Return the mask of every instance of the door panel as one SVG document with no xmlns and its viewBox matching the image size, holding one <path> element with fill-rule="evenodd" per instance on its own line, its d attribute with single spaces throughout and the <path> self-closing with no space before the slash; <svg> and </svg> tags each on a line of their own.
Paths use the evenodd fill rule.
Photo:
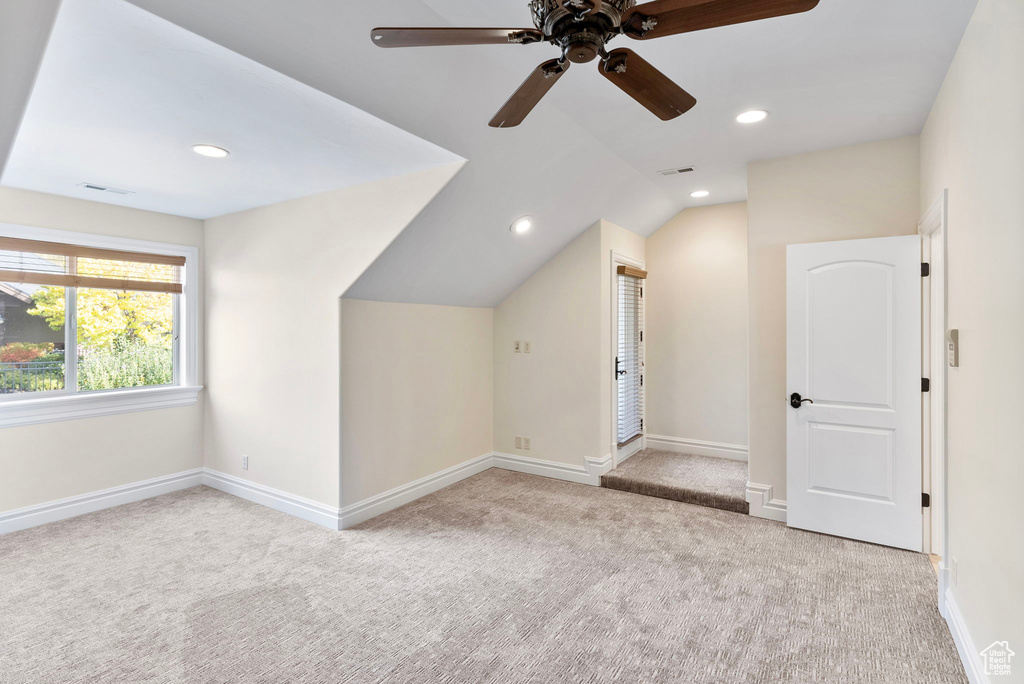
<svg viewBox="0 0 1024 684">
<path fill-rule="evenodd" d="M 809 361 L 808 396 L 815 397 L 815 402 L 892 408 L 892 368 L 893 312 L 891 307 L 894 270 L 891 266 L 868 262 L 850 262 L 829 265 L 810 271 L 807 278 L 808 310 L 808 355 Z M 835 363 L 837 359 L 864 357 L 864 364 Z"/>
<path fill-rule="evenodd" d="M 787 390 L 812 401 L 788 410 L 788 524 L 794 527 L 915 550 L 921 549 L 922 511 L 921 507 L 920 298 L 920 237 L 910 236 L 788 246 L 787 255 Z"/>
</svg>

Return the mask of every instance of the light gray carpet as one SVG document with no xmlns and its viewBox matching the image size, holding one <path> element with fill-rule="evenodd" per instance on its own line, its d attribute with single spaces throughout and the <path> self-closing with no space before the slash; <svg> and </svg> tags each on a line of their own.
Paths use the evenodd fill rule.
<svg viewBox="0 0 1024 684">
<path fill-rule="evenodd" d="M 966 681 L 935 601 L 935 579 L 926 556 L 796 531 L 776 523 L 685 504 L 492 469 L 347 532 L 332 532 L 203 486 L 0 538 L 0 681 L 6 683 L 118 682 L 373 683 L 724 683 L 961 684 Z"/>
<path fill-rule="evenodd" d="M 750 506 L 746 501 L 747 463 L 728 459 L 684 454 L 659 450 L 647 449 L 632 456 L 617 468 L 602 477 L 601 482 L 603 487 L 747 514 Z"/>
</svg>

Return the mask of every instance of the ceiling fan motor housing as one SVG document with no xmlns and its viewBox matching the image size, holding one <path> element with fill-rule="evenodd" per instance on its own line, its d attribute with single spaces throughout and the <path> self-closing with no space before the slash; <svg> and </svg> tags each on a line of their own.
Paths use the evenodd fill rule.
<svg viewBox="0 0 1024 684">
<path fill-rule="evenodd" d="M 535 26 L 544 33 L 546 40 L 564 49 L 566 58 L 575 63 L 590 62 L 599 55 L 607 42 L 619 34 L 619 26 L 623 13 L 636 5 L 637 0 L 603 0 L 596 11 L 583 14 L 576 13 L 565 6 L 564 0 L 531 0 L 530 7 Z"/>
</svg>

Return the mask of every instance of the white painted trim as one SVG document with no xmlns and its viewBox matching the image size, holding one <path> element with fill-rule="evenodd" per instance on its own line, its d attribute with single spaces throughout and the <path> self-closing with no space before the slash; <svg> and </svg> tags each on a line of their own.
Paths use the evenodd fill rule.
<svg viewBox="0 0 1024 684">
<path fill-rule="evenodd" d="M 785 523 L 787 519 L 787 501 L 773 498 L 773 486 L 748 482 L 746 488 L 746 499 L 750 506 L 749 512 L 751 516 L 773 520 Z"/>
<path fill-rule="evenodd" d="M 340 509 L 207 468 L 201 468 L 21 509 L 0 513 L 0 535 L 200 485 L 205 485 L 333 530 L 346 529 L 493 467 L 596 486 L 600 486 L 600 477 L 612 469 L 614 456 L 608 454 L 602 458 L 585 458 L 585 466 L 575 466 L 537 459 L 492 452 Z"/>
<path fill-rule="evenodd" d="M 76 496 L 16 510 L 0 513 L 0 534 L 5 534 L 141 500 L 200 485 L 203 477 L 203 468 L 191 470 Z"/>
<path fill-rule="evenodd" d="M 659 435 L 648 434 L 646 439 L 649 448 L 688 454 L 708 456 L 743 461 L 748 461 L 748 447 L 739 445 Z"/>
<path fill-rule="evenodd" d="M 949 370 L 946 358 L 946 331 L 948 324 L 948 241 L 949 219 L 948 204 L 949 190 L 945 188 L 919 222 L 918 231 L 927 245 L 932 268 L 927 289 L 929 308 L 925 313 L 927 325 L 924 347 L 925 357 L 929 362 L 928 376 L 931 380 L 930 392 L 926 396 L 928 411 L 926 415 L 929 431 L 924 440 L 923 462 L 927 469 L 924 474 L 923 481 L 931 495 L 928 547 L 932 553 L 940 556 L 940 582 L 938 600 L 940 612 L 944 610 L 945 594 L 948 583 L 943 584 L 942 570 L 950 554 L 948 542 L 948 459 L 947 391 Z"/>
<path fill-rule="evenodd" d="M 492 466 L 503 469 L 584 484 L 599 486 L 601 476 L 591 473 L 586 466 L 577 466 L 527 457 L 495 452 L 492 456 L 493 460 Z"/>
<path fill-rule="evenodd" d="M 333 530 L 338 530 L 341 517 L 340 509 L 298 496 L 207 468 L 203 468 L 202 484 L 310 522 L 318 524 Z"/>
<path fill-rule="evenodd" d="M 343 507 L 341 511 L 341 529 L 346 529 L 411 502 L 492 467 L 494 455 L 489 453 L 484 455 L 387 491 L 351 505 Z"/>
<path fill-rule="evenodd" d="M 60 395 L 0 403 L 0 429 L 14 427 L 88 418 L 134 412 L 194 405 L 198 400 L 198 394 L 203 387 L 187 387 L 166 386 L 159 387 Z"/>
<path fill-rule="evenodd" d="M 946 620 L 968 679 L 971 684 L 988 684 L 992 680 L 986 675 L 982 658 L 969 632 L 965 621 L 954 596 L 951 591 L 947 590 L 945 596 L 945 606 L 946 612 L 944 616 Z"/>
<path fill-rule="evenodd" d="M 600 459 L 585 457 L 585 466 L 588 474 L 593 480 L 587 483 L 596 486 L 600 486 L 600 477 L 612 470 L 615 465 L 615 457 L 610 453 Z M 627 458 L 637 452 L 633 452 L 626 456 Z"/>
</svg>

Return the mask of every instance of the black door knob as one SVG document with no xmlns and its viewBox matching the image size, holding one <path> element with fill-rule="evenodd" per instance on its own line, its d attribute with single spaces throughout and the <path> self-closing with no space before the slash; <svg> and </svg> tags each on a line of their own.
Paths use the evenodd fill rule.
<svg viewBox="0 0 1024 684">
<path fill-rule="evenodd" d="M 815 403 L 810 399 L 803 399 L 799 393 L 793 393 L 790 398 L 790 404 L 793 408 L 797 409 L 801 408 L 803 402 Z"/>
</svg>

